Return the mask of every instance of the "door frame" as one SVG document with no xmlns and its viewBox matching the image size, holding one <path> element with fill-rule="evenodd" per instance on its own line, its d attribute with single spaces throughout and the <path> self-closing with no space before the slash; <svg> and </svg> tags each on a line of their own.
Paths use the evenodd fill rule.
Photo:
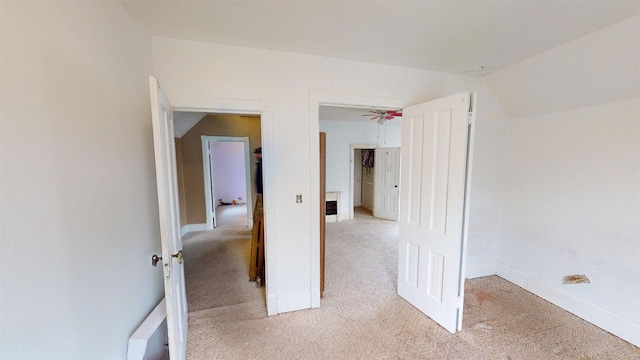
<svg viewBox="0 0 640 360">
<path fill-rule="evenodd" d="M 274 152 L 274 138 L 275 130 L 272 104 L 268 101 L 252 100 L 237 100 L 213 98 L 170 96 L 174 111 L 254 115 L 261 115 L 261 141 L 263 152 L 267 155 Z M 278 315 L 277 302 L 277 264 L 276 260 L 277 238 L 275 234 L 276 227 L 274 214 L 275 203 L 269 199 L 275 199 L 275 176 L 273 162 L 274 158 L 266 155 L 263 159 L 263 172 L 264 224 L 265 264 L 266 280 L 265 278 L 266 306 L 268 316 Z M 318 145 L 317 132 L 314 144 Z"/>
<path fill-rule="evenodd" d="M 247 220 L 247 226 L 251 228 L 253 224 L 252 210 L 253 196 L 251 189 L 250 154 L 249 143 L 249 137 L 216 136 L 201 135 L 203 164 L 203 171 L 205 195 L 206 217 L 206 224 L 207 230 L 213 230 L 214 227 L 213 218 L 215 206 L 211 188 L 215 185 L 213 179 L 211 179 L 211 165 L 208 156 L 209 148 L 207 143 L 214 142 L 242 142 L 244 147 L 244 158 L 245 172 L 246 194 Z"/>
<path fill-rule="evenodd" d="M 310 260 L 311 282 L 310 286 L 311 296 L 311 308 L 320 307 L 320 209 L 320 205 L 319 136 L 319 109 L 320 105 L 329 106 L 360 108 L 374 108 L 394 110 L 400 109 L 410 104 L 408 100 L 374 97 L 331 94 L 311 91 L 309 98 L 309 124 L 310 180 L 310 227 L 311 241 Z"/>
<path fill-rule="evenodd" d="M 354 219 L 354 207 L 355 175 L 355 161 L 354 154 L 355 150 L 360 149 L 370 149 L 375 150 L 378 146 L 378 144 L 350 144 L 350 185 L 349 208 L 349 219 Z M 375 202 L 375 196 L 374 198 L 374 204 Z M 374 190 L 375 193 L 375 187 Z"/>
</svg>

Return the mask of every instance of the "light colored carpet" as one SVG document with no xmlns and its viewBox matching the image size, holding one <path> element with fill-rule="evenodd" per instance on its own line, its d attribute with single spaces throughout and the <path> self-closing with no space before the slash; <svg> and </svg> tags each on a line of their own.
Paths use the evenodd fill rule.
<svg viewBox="0 0 640 360">
<path fill-rule="evenodd" d="M 197 233 L 187 237 L 184 243 L 189 309 L 188 359 L 607 359 L 640 359 L 640 349 L 586 322 L 526 291 L 495 276 L 466 281 L 463 330 L 452 335 L 396 295 L 398 223 L 375 219 L 361 210 L 355 220 L 327 224 L 327 271 L 325 297 L 320 308 L 267 317 L 264 302 L 264 292 L 248 281 L 248 261 L 250 234 L 247 228 L 220 227 L 212 232 Z"/>
<path fill-rule="evenodd" d="M 264 290 L 249 282 L 249 258 L 251 235 L 251 230 L 247 227 L 246 206 L 219 206 L 216 211 L 218 220 L 216 229 L 212 231 L 189 233 L 183 239 L 183 249 L 185 256 L 185 272 L 188 307 L 190 312 L 206 309 L 217 308 L 250 302 L 256 300 L 264 302 Z"/>
</svg>

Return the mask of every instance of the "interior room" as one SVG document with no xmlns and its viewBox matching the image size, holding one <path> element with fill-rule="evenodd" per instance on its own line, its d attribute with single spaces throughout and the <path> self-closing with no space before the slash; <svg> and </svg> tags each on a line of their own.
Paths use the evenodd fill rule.
<svg viewBox="0 0 640 360">
<path fill-rule="evenodd" d="M 640 342 L 640 65 L 640 5 L 637 1 L 353 2 L 195 2 L 118 0 L 95 2 L 0 2 L 0 206 L 0 358 L 163 358 L 181 359 L 196 355 L 253 358 L 311 354 L 321 357 L 473 358 L 474 353 L 489 358 L 635 358 Z M 458 297 L 441 297 L 437 286 L 425 294 L 448 305 L 447 321 L 458 315 L 453 332 L 401 295 L 408 268 L 419 268 L 420 251 L 403 241 L 403 226 L 420 223 L 442 230 L 446 211 L 428 221 L 406 201 L 399 201 L 399 235 L 380 230 L 381 239 L 407 245 L 376 252 L 363 241 L 361 250 L 386 255 L 389 267 L 370 274 L 382 284 L 371 293 L 357 292 L 335 301 L 320 296 L 320 130 L 342 142 L 340 157 L 355 157 L 350 144 L 379 144 L 379 138 L 348 139 L 348 124 L 320 119 L 320 108 L 329 106 L 403 110 L 401 144 L 389 143 L 394 120 L 387 122 L 387 145 L 402 146 L 400 198 L 421 187 L 427 179 L 415 165 L 443 146 L 418 146 L 434 132 L 443 143 L 456 136 L 456 184 L 443 175 L 433 188 L 456 191 L 456 225 L 459 266 L 445 284 L 458 283 Z M 202 135 L 208 134 L 204 120 L 224 114 L 248 114 L 255 117 L 223 121 L 229 131 L 215 136 L 249 137 L 250 172 L 256 171 L 254 149 L 263 150 L 265 283 L 259 304 L 248 302 L 243 320 L 221 316 L 212 322 L 204 311 L 187 312 L 186 292 L 167 284 L 185 285 L 179 276 L 192 260 L 180 252 L 183 242 L 214 225 L 207 208 Z M 339 289 L 348 289 L 357 270 L 344 263 L 327 264 Z M 326 187 L 350 195 L 350 171 L 346 165 Z M 327 224 L 328 235 L 349 225 L 351 205 L 342 200 L 339 213 L 345 220 Z M 176 112 L 191 113 L 193 125 L 181 137 Z M 243 134 L 230 133 L 233 126 L 248 119 L 260 125 Z M 445 266 L 438 254 L 421 253 L 437 264 L 436 273 Z M 319 336 L 335 345 L 328 350 L 314 345 Z M 491 318 L 503 304 L 510 304 L 502 320 Z M 255 325 L 240 336 L 224 336 L 249 324 Z M 422 126 L 444 119 L 455 127 Z M 370 304 L 340 316 L 347 305 Z M 435 192 L 423 191 L 418 199 L 433 201 Z M 246 201 L 258 199 L 251 188 Z M 556 341 L 569 333 L 572 341 Z M 206 341 L 212 331 L 221 337 Z"/>
<path fill-rule="evenodd" d="M 319 117 L 320 131 L 326 133 L 327 139 L 327 167 L 326 180 L 327 192 L 335 192 L 340 193 L 339 209 L 340 219 L 353 219 L 355 206 L 370 212 L 373 216 L 374 178 L 375 161 L 371 155 L 370 167 L 363 166 L 363 150 L 373 151 L 377 148 L 399 148 L 401 143 L 402 116 L 392 117 L 379 121 L 378 111 L 386 113 L 386 109 L 380 110 L 376 109 L 328 106 L 320 106 Z"/>
<path fill-rule="evenodd" d="M 349 212 L 355 212 L 356 208 L 360 207 L 359 211 L 368 213 L 373 217 L 374 180 L 372 171 L 375 166 L 375 162 L 372 166 L 365 166 L 362 161 L 367 158 L 375 158 L 375 148 L 363 147 L 355 147 L 352 155 L 354 159 L 352 165 L 354 174 L 352 179 L 353 187 L 353 207 L 349 206 Z"/>
<path fill-rule="evenodd" d="M 185 254 L 190 260 L 185 266 L 186 298 L 191 312 L 219 308 L 242 302 L 260 301 L 264 310 L 264 293 L 249 281 L 250 247 L 252 239 L 253 216 L 259 193 L 256 180 L 260 158 L 255 150 L 261 149 L 260 116 L 252 115 L 191 112 L 174 112 L 177 174 L 177 182 L 180 204 L 181 232 Z"/>
<path fill-rule="evenodd" d="M 252 226 L 252 210 L 257 198 L 256 175 L 258 158 L 255 150 L 261 147 L 261 133 L 260 117 L 255 115 L 224 114 L 189 112 L 174 112 L 174 121 L 178 130 L 176 134 L 177 183 L 180 202 L 180 223 L 182 235 L 194 231 L 212 230 L 216 225 L 214 219 L 217 210 L 222 210 L 221 206 L 229 206 L 235 208 L 234 212 L 243 211 L 247 217 L 246 226 Z"/>
</svg>

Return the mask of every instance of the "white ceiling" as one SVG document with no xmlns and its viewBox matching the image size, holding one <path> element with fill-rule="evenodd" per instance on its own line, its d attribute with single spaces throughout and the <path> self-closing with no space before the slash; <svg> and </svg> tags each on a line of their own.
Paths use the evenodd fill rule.
<svg viewBox="0 0 640 360">
<path fill-rule="evenodd" d="M 189 130 L 199 122 L 203 117 L 207 115 L 206 113 L 198 112 L 182 112 L 174 111 L 173 115 L 174 117 L 174 135 L 176 138 L 180 138 Z"/>
<path fill-rule="evenodd" d="M 319 106 L 319 120 L 321 121 L 325 120 L 340 121 L 370 121 L 372 114 L 368 113 L 370 109 L 362 108 L 336 107 L 338 106 Z M 368 116 L 361 116 L 366 115 Z"/>
<path fill-rule="evenodd" d="M 285 51 L 447 72 L 481 75 L 519 61 L 640 13 L 640 1 L 586 1 L 582 0 L 540 1 L 342 1 L 206 1 L 171 0 L 140 1 L 121 0 L 125 7 L 154 35 L 158 36 Z"/>
</svg>

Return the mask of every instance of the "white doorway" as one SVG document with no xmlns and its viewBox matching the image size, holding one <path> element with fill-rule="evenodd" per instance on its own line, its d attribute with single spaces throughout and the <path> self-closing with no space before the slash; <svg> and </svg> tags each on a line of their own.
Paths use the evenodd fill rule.
<svg viewBox="0 0 640 360">
<path fill-rule="evenodd" d="M 245 206 L 247 221 L 247 226 L 251 227 L 253 223 L 251 184 L 249 137 L 231 137 L 202 135 L 203 173 L 205 193 L 207 229 L 211 230 L 217 226 L 218 217 L 216 215 L 217 206 Z"/>
<path fill-rule="evenodd" d="M 274 204 L 270 199 L 274 199 L 275 187 L 275 174 L 273 170 L 273 157 L 268 155 L 274 152 L 273 136 L 274 131 L 274 120 L 270 102 L 264 101 L 217 99 L 207 99 L 183 97 L 174 100 L 173 107 L 174 111 L 237 115 L 249 117 L 260 116 L 260 133 L 262 153 L 266 155 L 262 158 L 264 225 L 265 267 L 266 276 L 264 282 L 267 312 L 269 316 L 278 314 L 277 301 L 277 266 L 275 259 L 277 240 L 274 234 L 275 227 L 270 225 L 273 221 L 272 217 Z"/>
<path fill-rule="evenodd" d="M 438 134 L 434 143 L 425 142 L 426 146 L 437 150 L 437 164 L 446 162 L 446 156 L 440 156 L 440 146 L 444 146 L 447 132 L 443 130 L 447 126 L 455 126 L 455 134 L 464 136 L 463 141 L 456 141 L 455 160 L 456 173 L 450 178 L 443 178 L 442 186 L 454 189 L 455 205 L 451 210 L 450 218 L 455 219 L 446 229 L 452 233 L 448 238 L 452 246 L 445 246 L 447 251 L 441 251 L 437 248 L 412 244 L 407 232 L 400 231 L 398 278 L 399 294 L 421 311 L 429 316 L 448 330 L 454 332 L 461 329 L 468 221 L 468 193 L 472 155 L 473 131 L 472 125 L 475 106 L 475 94 L 467 92 L 430 102 L 411 106 L 412 116 L 409 127 L 404 122 L 402 144 L 406 151 L 403 155 L 401 183 L 407 190 L 400 193 L 404 197 L 411 194 L 400 206 L 405 212 L 400 214 L 400 223 L 422 224 L 428 229 L 428 219 L 421 219 L 428 212 L 427 204 L 436 202 L 446 208 L 439 197 L 447 191 L 429 191 L 428 176 L 416 176 L 420 173 L 416 165 L 411 173 L 405 173 L 407 161 L 412 164 L 415 159 L 427 159 L 421 146 L 423 137 L 428 139 L 431 129 Z M 311 145 L 311 187 L 319 190 L 319 155 L 319 142 L 315 135 L 320 131 L 320 118 L 319 113 L 321 105 L 395 109 L 404 109 L 408 104 L 396 100 L 312 93 L 310 99 L 311 128 L 309 141 Z M 320 239 L 312 236 L 312 308 L 320 305 L 319 285 L 316 298 L 316 278 L 318 286 L 320 281 Z M 441 296 L 440 309 L 434 302 L 422 307 L 428 297 Z M 418 277 L 424 281 L 425 274 L 431 279 L 426 290 L 417 282 Z M 407 294 L 405 284 L 416 288 L 420 285 L 420 291 Z M 312 222 L 312 233 L 319 233 L 320 222 Z M 312 196 L 311 201 L 318 201 L 320 197 Z M 423 113 L 413 109 L 429 109 Z M 317 218 L 317 213 L 312 212 L 312 219 Z M 422 247 L 424 251 L 416 250 L 415 247 Z M 442 266 L 445 256 L 447 266 Z M 312 204 L 311 209 L 320 207 Z M 451 108 L 450 103 L 458 104 Z M 416 203 L 421 207 L 416 210 Z M 461 235 L 455 238 L 454 233 Z"/>
<path fill-rule="evenodd" d="M 361 207 L 370 212 L 375 217 L 388 220 L 397 221 L 399 212 L 400 147 L 381 147 L 377 144 L 351 144 L 350 163 L 349 219 L 354 219 L 356 207 Z M 367 156 L 373 156 L 373 162 L 369 166 L 365 165 Z"/>
<path fill-rule="evenodd" d="M 388 161 L 387 151 L 382 149 L 400 148 L 402 136 L 402 119 L 401 114 L 378 119 L 376 114 L 389 110 L 378 106 L 372 107 L 350 106 L 321 105 L 319 109 L 319 129 L 326 134 L 326 195 L 340 193 L 339 202 L 338 219 L 354 219 L 354 207 L 361 206 L 372 213 L 376 212 L 380 218 L 397 220 L 397 215 L 388 214 L 397 210 L 397 195 L 392 199 L 388 196 L 397 193 L 400 185 L 397 181 L 399 173 L 399 152 Z M 361 155 L 364 149 L 366 155 L 364 163 Z M 376 195 L 376 182 L 380 182 L 382 187 L 378 186 Z M 394 172 L 391 176 L 386 176 L 388 171 Z M 378 201 L 378 210 L 374 205 Z M 391 188 L 385 189 L 385 184 Z M 381 173 L 375 172 L 382 169 Z M 381 167 L 375 166 L 379 163 Z"/>
<path fill-rule="evenodd" d="M 373 199 L 374 193 L 373 182 L 369 180 L 369 175 L 362 163 L 363 159 L 363 151 L 369 150 L 374 151 L 377 145 L 378 144 L 351 144 L 350 159 L 350 170 L 349 213 L 349 219 L 355 219 L 355 207 L 362 207 L 369 211 L 373 214 Z"/>
<path fill-rule="evenodd" d="M 318 120 L 319 130 L 326 135 L 326 207 L 327 214 L 325 222 L 330 222 L 330 211 L 336 206 L 332 203 L 334 199 L 330 194 L 339 194 L 337 204 L 339 216 L 338 223 L 343 219 L 349 219 L 350 226 L 365 228 L 367 224 L 361 219 L 372 216 L 375 208 L 375 149 L 393 146 L 399 147 L 401 142 L 402 122 L 401 115 L 380 119 L 376 116 L 372 119 L 372 114 L 385 113 L 389 110 L 397 110 L 378 105 L 372 106 L 339 106 L 322 104 L 318 109 Z M 347 257 L 329 253 L 324 260 L 330 266 L 344 260 Z M 327 225 L 326 242 L 337 240 L 340 235 L 334 231 L 330 231 L 332 225 Z M 370 163 L 363 169 L 362 153 L 363 149 L 368 151 Z M 332 229 L 344 229 L 340 224 Z M 390 226 L 397 228 L 397 223 Z M 333 290 L 328 287 L 329 293 Z M 327 284 L 329 286 L 331 278 Z"/>
</svg>

